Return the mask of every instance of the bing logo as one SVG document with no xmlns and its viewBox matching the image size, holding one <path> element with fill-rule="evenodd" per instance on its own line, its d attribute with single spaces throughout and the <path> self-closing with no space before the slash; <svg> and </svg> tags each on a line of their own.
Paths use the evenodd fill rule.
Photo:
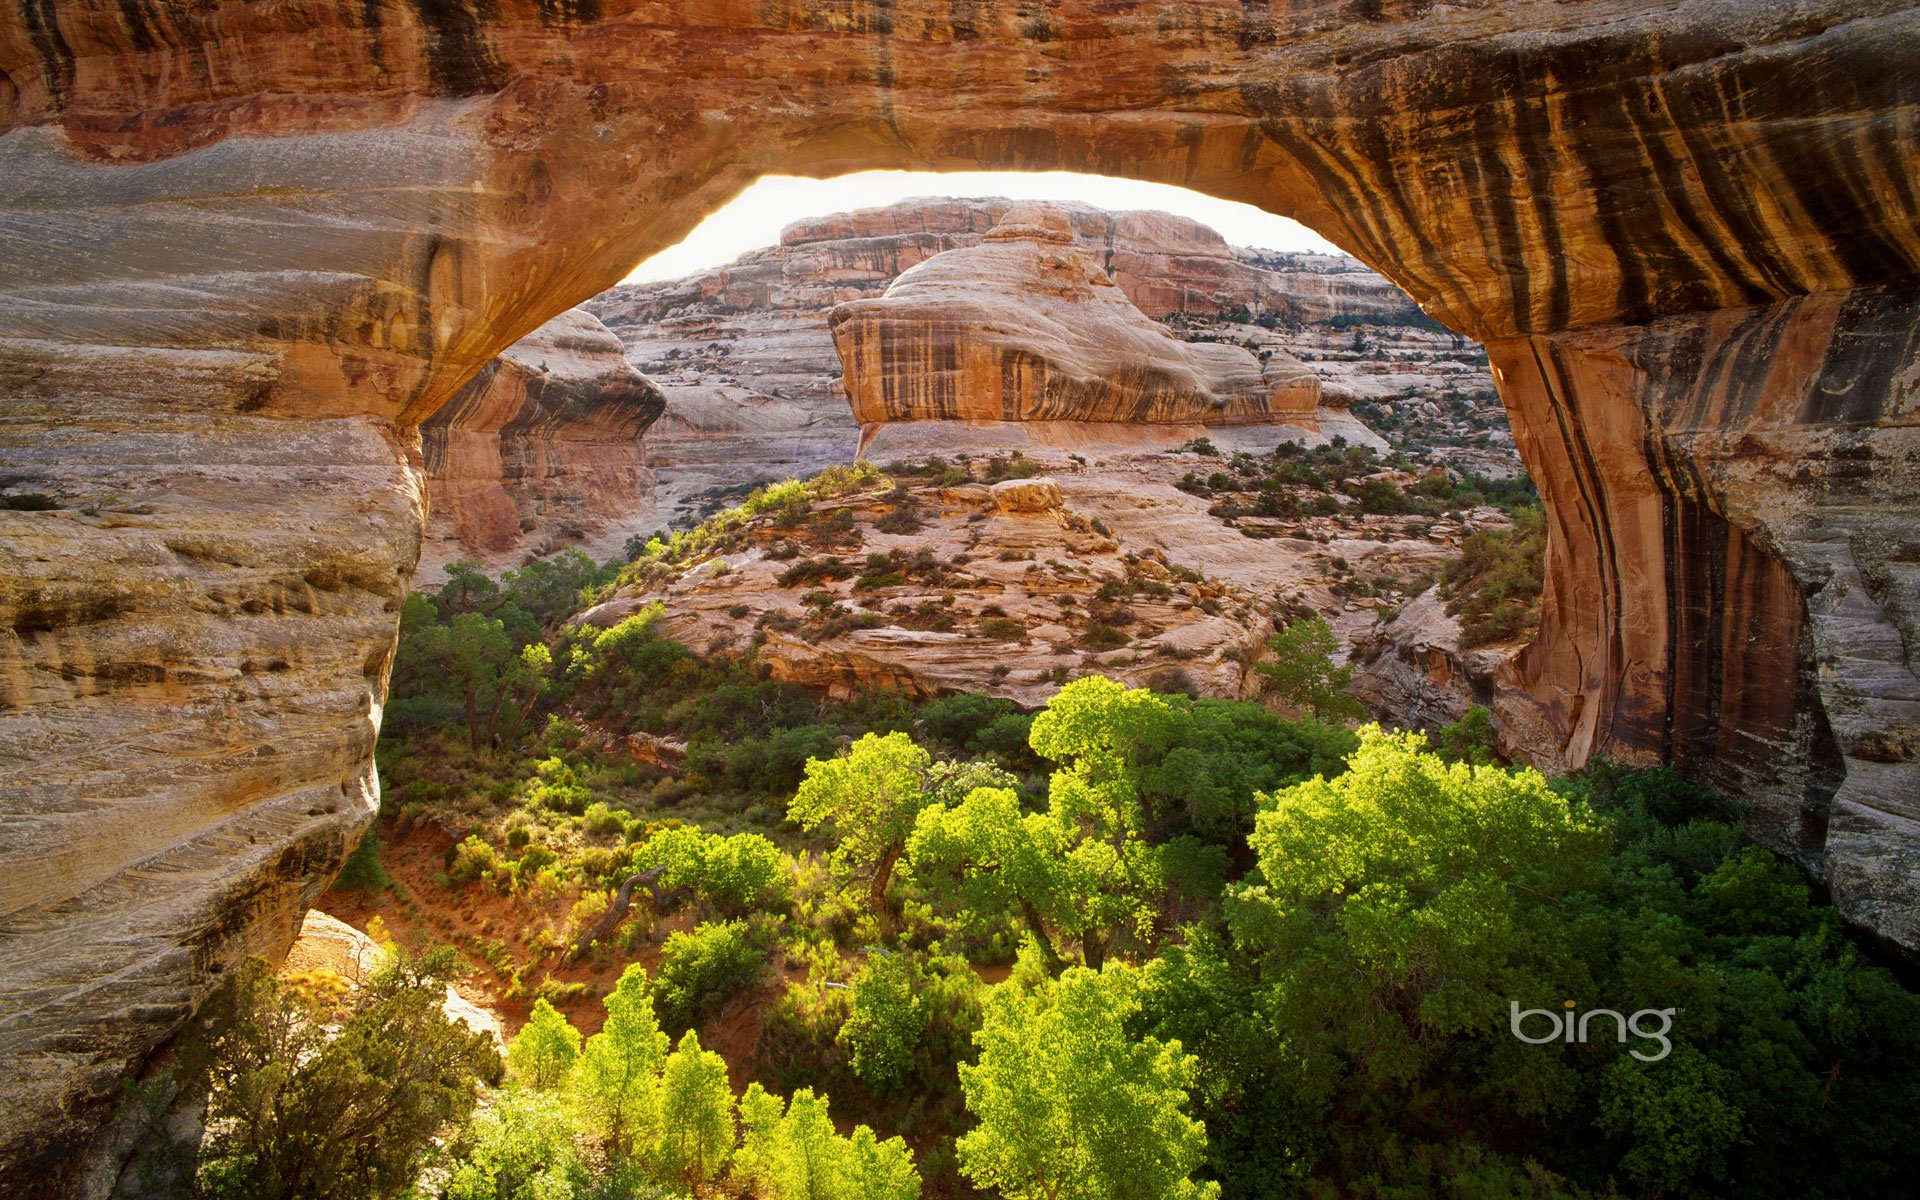
<svg viewBox="0 0 1920 1200">
<path fill-rule="evenodd" d="M 1617 1042 L 1627 1043 L 1629 1034 L 1659 1046 L 1658 1053 L 1644 1053 L 1641 1047 L 1629 1049 L 1631 1056 L 1643 1062 L 1657 1062 L 1668 1056 L 1672 1048 L 1668 1036 L 1676 1009 L 1642 1009 L 1628 1016 L 1612 1009 L 1593 1009 L 1576 1015 L 1576 1001 L 1566 1000 L 1563 1013 L 1547 1009 L 1520 1009 L 1517 1001 L 1510 1002 L 1510 1027 L 1512 1034 L 1523 1042 L 1536 1045 L 1558 1042 L 1586 1044 L 1589 1040 L 1592 1024 L 1597 1017 L 1602 1020 L 1600 1036 L 1606 1037 L 1609 1020 Z M 1537 1029 L 1541 1020 L 1547 1024 L 1547 1031 L 1539 1036 L 1530 1036 L 1525 1027 L 1531 1019 Z M 1643 1028 L 1643 1022 L 1652 1025 L 1657 1020 L 1657 1028 Z"/>
</svg>

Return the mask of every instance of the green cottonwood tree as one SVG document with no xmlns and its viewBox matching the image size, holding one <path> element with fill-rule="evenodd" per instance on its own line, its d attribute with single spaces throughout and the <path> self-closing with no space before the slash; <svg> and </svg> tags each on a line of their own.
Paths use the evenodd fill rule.
<svg viewBox="0 0 1920 1200">
<path fill-rule="evenodd" d="M 657 1151 L 662 1172 L 697 1188 L 711 1181 L 727 1163 L 734 1149 L 734 1103 L 725 1062 L 720 1055 L 702 1049 L 696 1032 L 688 1031 L 665 1061 L 662 1081 L 661 1122 L 664 1132 Z"/>
<path fill-rule="evenodd" d="M 1063 963 L 1054 935 L 1077 938 L 1088 967 L 1100 967 L 1116 935 L 1130 930 L 1141 935 L 1149 931 L 1164 887 L 1157 848 L 1143 838 L 1138 755 L 1142 747 L 1159 743 L 1171 716 L 1166 702 L 1145 689 L 1130 689 L 1098 676 L 1069 683 L 1032 723 L 1033 750 L 1062 764 L 1051 776 L 1047 812 L 1026 814 L 1010 788 L 977 787 L 956 804 L 932 803 L 918 818 L 907 851 L 916 878 L 966 914 L 1022 916 L 1054 971 Z"/>
<path fill-rule="evenodd" d="M 536 1001 L 527 1023 L 507 1047 L 506 1064 L 512 1077 L 525 1086 L 538 1090 L 556 1090 L 566 1083 L 580 1050 L 581 1034 L 543 998 Z"/>
<path fill-rule="evenodd" d="M 932 757 L 904 733 L 867 734 L 855 742 L 844 757 L 809 760 L 805 776 L 788 810 L 789 816 L 808 830 L 830 823 L 838 840 L 830 860 L 837 874 L 866 884 L 870 908 L 884 919 L 886 890 L 918 814 L 928 801 L 927 780 Z"/>
<path fill-rule="evenodd" d="M 955 1145 L 962 1171 L 981 1187 L 997 1188 L 1008 1200 L 1214 1200 L 1220 1188 L 1189 1178 L 1207 1149 L 1205 1126 L 1188 1115 L 1186 1090 L 1193 1082 L 1196 1061 L 1175 1042 L 1129 1039 L 1123 1026 L 1137 1008 L 1133 970 L 1115 964 L 1100 973 L 1073 967 L 1037 996 L 1006 986 L 994 988 L 977 1041 L 980 1062 L 958 1068 L 967 1106 L 980 1122 Z"/>
<path fill-rule="evenodd" d="M 794 1091 L 783 1111 L 780 1099 L 754 1082 L 741 1098 L 739 1107 L 745 1132 L 735 1169 L 772 1200 L 916 1200 L 922 1185 L 909 1151 L 899 1136 L 882 1142 L 867 1125 L 857 1126 L 851 1139 L 838 1137 L 830 1118 L 826 1099 L 805 1088 Z"/>
<path fill-rule="evenodd" d="M 1268 641 L 1273 658 L 1256 663 L 1254 668 L 1272 691 L 1287 702 L 1307 710 L 1324 720 L 1362 720 L 1366 715 L 1364 707 L 1346 691 L 1352 681 L 1352 667 L 1333 665 L 1332 657 L 1339 644 L 1330 624 L 1320 616 L 1292 623 Z"/>
<path fill-rule="evenodd" d="M 659 1073 L 670 1042 L 657 1023 L 645 968 L 636 963 L 627 966 L 614 990 L 603 1002 L 609 1016 L 601 1031 L 588 1040 L 575 1072 L 576 1091 L 592 1123 L 616 1156 L 635 1155 L 659 1123 Z"/>
</svg>

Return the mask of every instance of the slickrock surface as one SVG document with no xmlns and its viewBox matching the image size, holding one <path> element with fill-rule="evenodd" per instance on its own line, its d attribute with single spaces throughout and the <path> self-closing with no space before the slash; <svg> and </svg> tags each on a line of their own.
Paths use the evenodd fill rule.
<svg viewBox="0 0 1920 1200">
<path fill-rule="evenodd" d="M 0 938 L 0 1170 L 27 1195 L 66 1195 L 119 1079 L 209 991 L 212 967 L 244 949 L 279 949 L 373 807 L 371 751 L 400 598 L 418 555 L 422 510 L 416 428 L 514 340 L 608 286 L 759 174 L 892 166 L 1100 170 L 1192 186 L 1302 219 L 1402 286 L 1439 321 L 1489 344 L 1521 451 L 1549 493 L 1551 537 L 1542 639 L 1517 661 L 1509 725 L 1549 763 L 1663 755 L 1777 815 L 1759 831 L 1823 872 L 1843 913 L 1920 951 L 1920 715 L 1915 378 L 1920 369 L 1920 138 L 1920 12 L 1904 0 L 1613 0 L 1368 6 L 1369 15 L 1202 0 L 997 7 L 647 6 L 500 1 L 482 23 L 467 7 L 408 3 L 121 5 L 90 2 L 0 12 L 0 375 L 5 489 L 57 496 L 56 513 L 0 512 L 4 933 Z"/>
<path fill-rule="evenodd" d="M 469 557 L 494 570 L 569 544 L 608 550 L 596 535 L 626 518 L 651 488 L 652 476 L 643 464 L 642 435 L 666 407 L 660 390 L 624 360 L 622 343 L 585 310 L 573 309 L 546 323 L 493 360 L 420 428 L 428 485 L 428 519 L 417 583 L 435 583 L 449 561 Z"/>
<path fill-rule="evenodd" d="M 1457 534 L 1411 536 L 1390 519 L 1289 522 L 1293 535 L 1249 536 L 1208 512 L 1208 503 L 1172 485 L 1195 456 L 1123 455 L 1082 465 L 1056 453 L 1044 459 L 1053 474 L 996 482 L 948 482 L 903 476 L 839 500 L 818 502 L 805 522 L 783 526 L 767 515 L 752 520 L 732 548 L 620 592 L 581 618 L 604 627 L 660 602 L 666 632 L 699 651 L 740 653 L 753 644 L 773 675 L 841 696 L 875 686 L 925 696 L 965 689 L 1039 706 L 1067 680 L 1096 672 L 1131 683 L 1213 696 L 1248 697 L 1258 690 L 1251 669 L 1276 625 L 1300 611 L 1326 612 L 1343 638 L 1370 626 L 1381 600 L 1344 601 L 1337 591 L 1354 578 L 1393 580 L 1434 572 L 1457 548 Z M 974 459 L 971 475 L 985 480 L 991 460 Z"/>
<path fill-rule="evenodd" d="M 281 975 L 324 970 L 340 976 L 351 988 L 363 987 L 380 967 L 383 950 L 368 934 L 318 909 L 309 909 L 283 965 Z M 443 1009 L 448 1019 L 466 1025 L 475 1032 L 489 1035 L 498 1050 L 504 1051 L 504 1031 L 500 1017 L 462 992 L 456 985 L 448 983 Z"/>
<path fill-rule="evenodd" d="M 1067 214 L 1051 205 L 1015 205 L 978 246 L 944 252 L 902 274 L 880 298 L 850 302 L 834 308 L 830 321 L 855 419 L 864 425 L 913 420 L 1065 420 L 1160 424 L 1258 424 L 1311 415 L 1319 401 L 1319 380 L 1295 360 L 1277 353 L 1264 363 L 1242 346 L 1185 342 L 1137 308 L 1090 255 L 1076 248 Z"/>
</svg>

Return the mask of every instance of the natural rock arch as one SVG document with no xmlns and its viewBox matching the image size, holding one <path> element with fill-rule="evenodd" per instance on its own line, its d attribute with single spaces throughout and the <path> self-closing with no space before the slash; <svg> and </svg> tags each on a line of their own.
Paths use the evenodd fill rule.
<svg viewBox="0 0 1920 1200">
<path fill-rule="evenodd" d="M 176 1027 L 235 953 L 281 948 L 374 806 L 372 750 L 397 611 L 418 548 L 422 501 L 414 426 L 511 340 L 605 286 L 758 174 L 886 166 L 1080 169 L 1178 183 L 1303 219 L 1395 279 L 1441 320 L 1488 343 L 1523 452 L 1551 503 L 1550 587 L 1541 639 L 1521 660 L 1506 718 L 1551 760 L 1679 757 L 1758 804 L 1757 828 L 1827 877 L 1847 914 L 1902 947 L 1920 947 L 1920 693 L 1912 658 L 1920 624 L 1915 408 L 1920 365 L 1919 11 L 1900 0 L 1815 0 L 1783 12 L 1761 0 L 1273 3 L 918 0 L 668 3 L 453 0 L 46 4 L 24 0 L 0 15 L 0 352 L 5 486 L 69 499 L 58 513 L 0 512 L 0 921 L 0 1160 L 57 1190 L 76 1176 L 121 1072 Z"/>
</svg>

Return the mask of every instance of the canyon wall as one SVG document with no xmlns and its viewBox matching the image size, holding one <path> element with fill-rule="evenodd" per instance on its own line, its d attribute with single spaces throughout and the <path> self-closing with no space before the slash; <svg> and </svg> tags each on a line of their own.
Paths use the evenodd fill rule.
<svg viewBox="0 0 1920 1200">
<path fill-rule="evenodd" d="M 1914 703 L 1913 301 L 1920 270 L 1920 12 L 1907 0 L 1629 0 L 1255 5 L 1219 0 L 1029 6 L 588 3 L 76 2 L 0 12 L 0 489 L 51 496 L 56 510 L 0 512 L 0 1094 L 0 1167 L 22 1195 L 73 1195 L 118 1088 L 244 950 L 280 951 L 375 804 L 371 758 L 399 605 L 420 547 L 419 426 L 513 340 L 607 287 L 760 174 L 880 167 L 1073 168 L 1182 184 L 1303 220 L 1401 286 L 1440 322 L 1490 344 L 1519 442 L 1553 506 L 1545 628 L 1516 670 L 1535 702 L 1510 725 L 1552 763 L 1603 751 L 1674 759 L 1712 781 L 1749 780 L 1766 837 L 1818 867 L 1846 916 L 1916 951 Z"/>
<path fill-rule="evenodd" d="M 660 389 L 626 362 L 620 341 L 586 311 L 574 308 L 508 347 L 420 427 L 428 489 L 428 516 L 417 581 L 434 583 L 448 562 L 470 557 L 495 570 L 570 544 L 606 551 L 594 538 L 641 503 L 653 480 L 643 461 L 642 435 L 666 407 Z"/>
<path fill-rule="evenodd" d="M 783 229 L 778 245 L 748 253 L 729 265 L 672 281 L 619 285 L 585 304 L 623 339 L 630 361 L 661 386 L 668 400 L 665 414 L 647 434 L 646 461 L 658 481 L 630 513 L 629 531 L 641 534 L 685 522 L 725 490 L 809 473 L 849 459 L 862 437 L 841 381 L 842 365 L 827 322 L 835 305 L 879 297 L 903 273 L 939 254 L 980 245 L 1014 202 L 986 199 L 923 199 L 796 221 Z M 1205 318 L 1218 341 L 1257 341 L 1272 353 L 1284 345 L 1312 345 L 1334 403 L 1456 384 L 1493 391 L 1482 363 L 1463 364 L 1465 339 L 1398 325 L 1396 337 L 1421 341 L 1387 364 L 1351 352 L 1352 333 L 1328 321 L 1400 322 L 1420 318 L 1410 299 L 1383 277 L 1345 256 L 1277 253 L 1230 248 L 1217 232 L 1192 220 L 1161 212 L 1110 212 L 1080 203 L 1049 204 L 1066 218 L 1073 246 L 1091 258 L 1134 306 L 1154 318 Z M 1334 415 L 1324 432 L 1360 440 L 1369 435 L 1355 421 Z"/>
</svg>

